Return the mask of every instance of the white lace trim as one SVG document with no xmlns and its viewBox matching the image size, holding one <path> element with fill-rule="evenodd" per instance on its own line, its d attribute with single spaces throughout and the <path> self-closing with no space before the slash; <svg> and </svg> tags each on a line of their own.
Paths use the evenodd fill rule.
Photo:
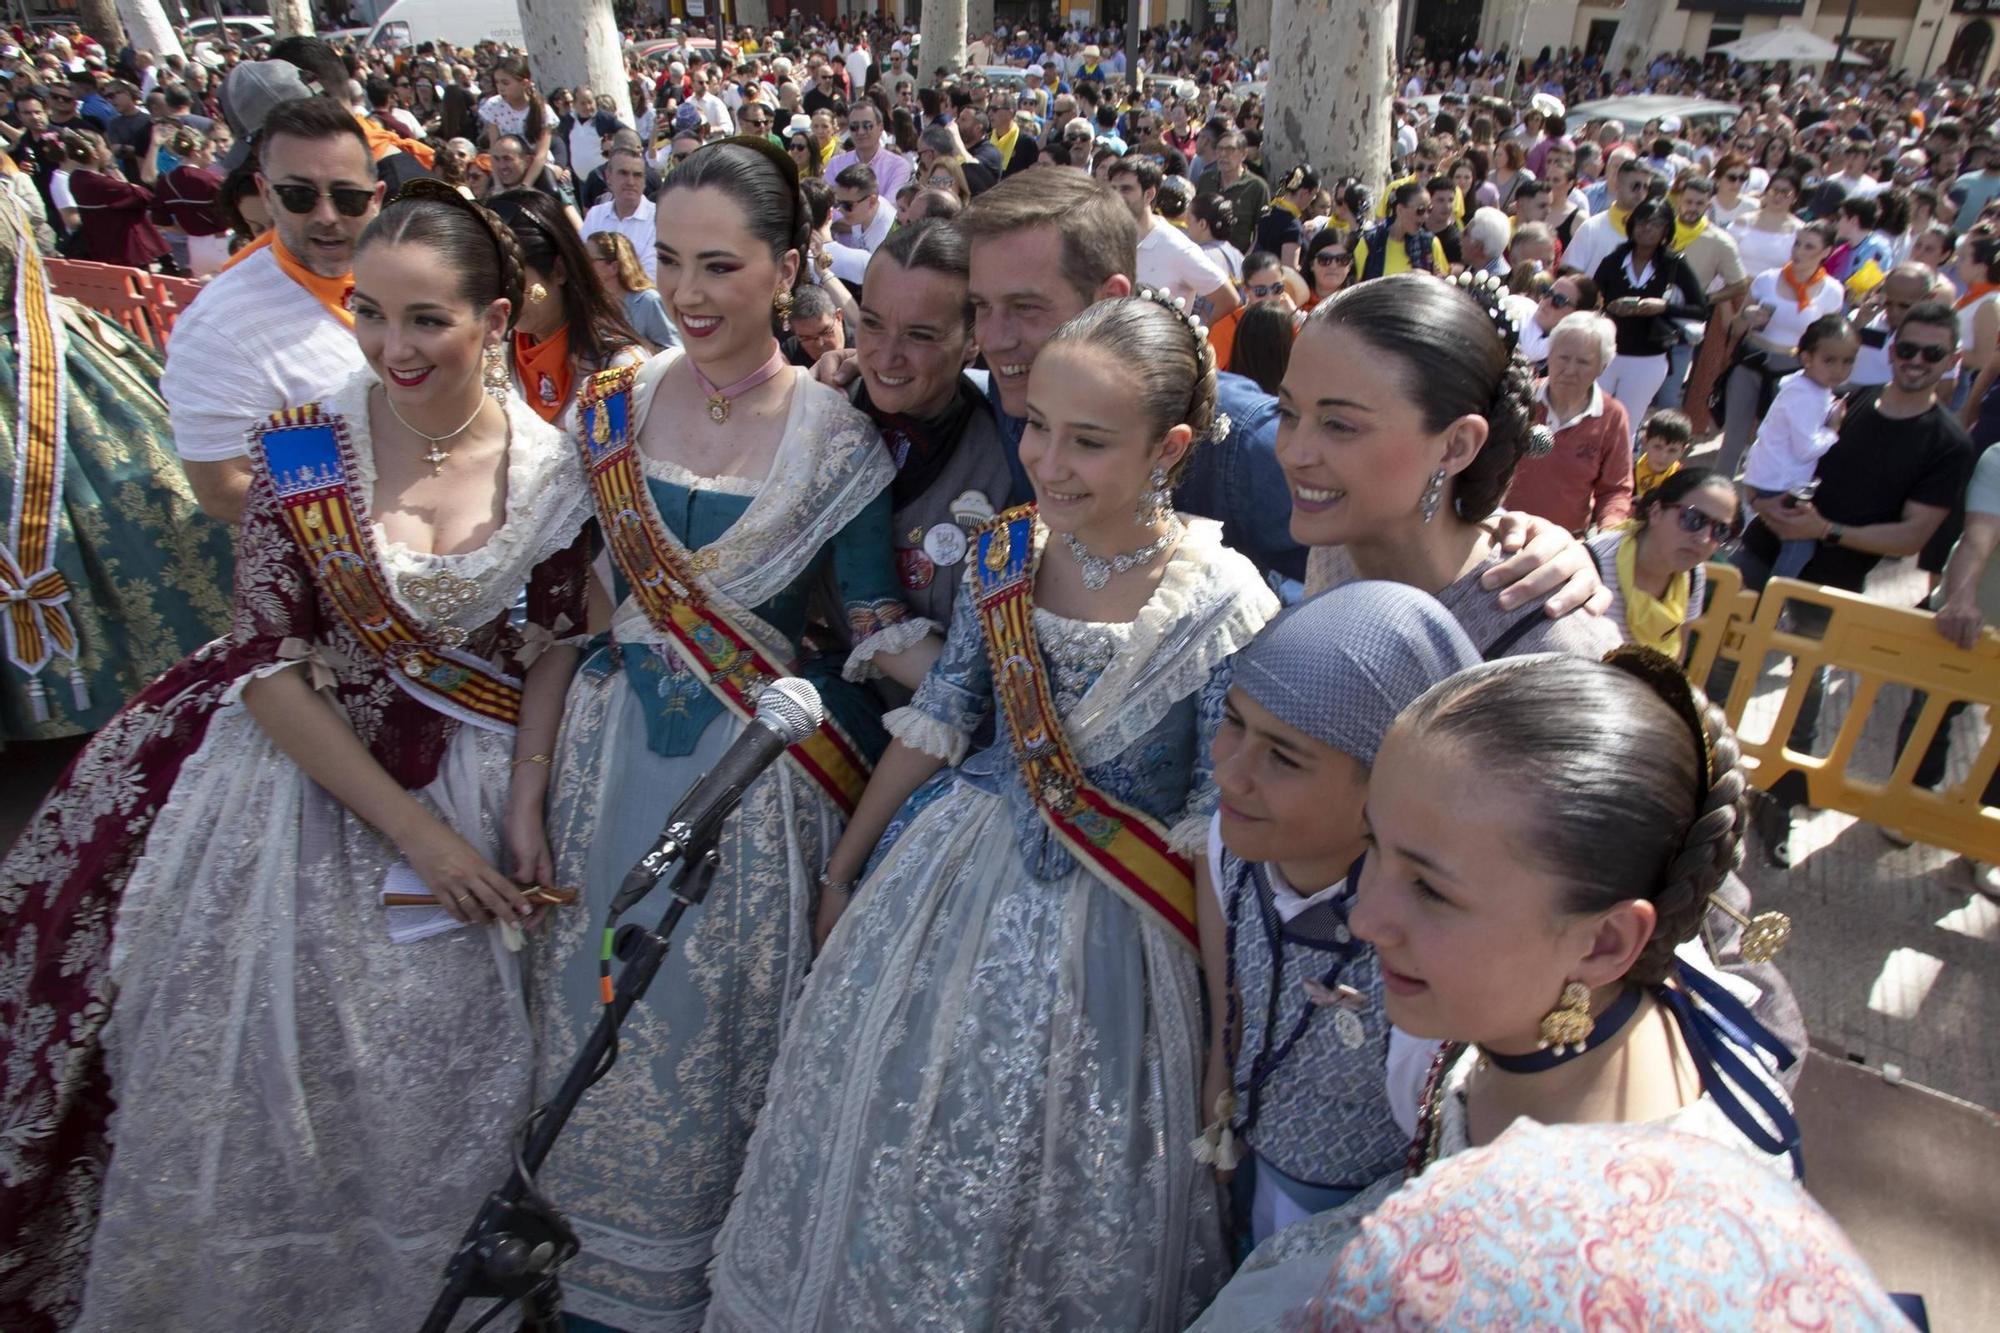
<svg viewBox="0 0 2000 1333">
<path fill-rule="evenodd" d="M 307 668 L 308 662 L 305 657 L 277 661 L 256 667 L 245 673 L 230 684 L 218 702 L 218 706 L 241 704 L 244 690 L 252 683 L 287 670 Z"/>
<path fill-rule="evenodd" d="M 924 712 L 913 707 L 901 707 L 888 711 L 881 721 L 890 735 L 910 748 L 954 766 L 963 760 L 969 748 L 969 739 L 962 733 Z"/>
<path fill-rule="evenodd" d="M 1185 519 L 1187 530 L 1153 594 L 1132 623 L 1132 636 L 1066 721 L 1079 761 L 1087 768 L 1113 760 L 1153 728 L 1174 704 L 1200 690 L 1216 667 L 1248 643 L 1279 609 L 1277 600 L 1247 559 L 1222 544 L 1220 523 L 1204 519 Z"/>
<path fill-rule="evenodd" d="M 717 558 L 716 573 L 703 577 L 705 585 L 746 608 L 766 603 L 787 587 L 811 558 L 888 486 L 896 470 L 872 422 L 838 393 L 795 369 L 789 415 L 769 475 L 755 486 L 749 508 L 706 549 Z M 631 392 L 630 427 L 637 438 L 665 373 L 685 353 L 675 350 L 655 356 L 642 367 Z"/>
<path fill-rule="evenodd" d="M 912 618 L 889 624 L 864 638 L 854 645 L 843 668 L 843 678 L 857 683 L 876 678 L 883 674 L 874 661 L 877 656 L 900 654 L 934 634 L 942 638 L 943 628 L 926 618 Z"/>
<path fill-rule="evenodd" d="M 694 473 L 675 462 L 639 453 L 645 476 L 690 490 L 744 497 L 754 497 L 765 484 L 763 480 L 734 475 L 710 476 Z"/>
<path fill-rule="evenodd" d="M 570 545 L 589 518 L 589 498 L 581 468 L 575 465 L 569 442 L 525 403 L 510 394 L 505 404 L 510 430 L 507 464 L 507 497 L 502 523 L 478 549 L 449 556 L 415 551 L 387 537 L 379 521 L 373 521 L 376 474 L 367 408 L 367 393 L 379 380 L 365 368 L 323 400 L 326 410 L 342 419 L 355 455 L 355 485 L 370 511 L 375 542 L 393 588 L 398 577 L 447 571 L 479 586 L 480 598 L 453 619 L 466 630 L 489 622 L 512 608 L 530 569 Z M 398 605 L 418 623 L 435 628 L 436 618 L 398 594 Z"/>
</svg>

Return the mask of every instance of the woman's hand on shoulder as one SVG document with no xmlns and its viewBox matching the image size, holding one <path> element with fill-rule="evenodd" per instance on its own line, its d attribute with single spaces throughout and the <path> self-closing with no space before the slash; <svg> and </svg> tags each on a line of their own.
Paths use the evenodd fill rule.
<svg viewBox="0 0 2000 1333">
<path fill-rule="evenodd" d="M 1505 611 L 1542 601 L 1547 616 L 1554 619 L 1578 610 L 1601 615 L 1610 609 L 1612 594 L 1599 577 L 1597 565 L 1587 548 L 1563 528 L 1538 516 L 1507 510 L 1497 516 L 1490 530 L 1503 559 L 1481 575 L 1481 587 L 1499 594 L 1498 602 Z"/>
</svg>

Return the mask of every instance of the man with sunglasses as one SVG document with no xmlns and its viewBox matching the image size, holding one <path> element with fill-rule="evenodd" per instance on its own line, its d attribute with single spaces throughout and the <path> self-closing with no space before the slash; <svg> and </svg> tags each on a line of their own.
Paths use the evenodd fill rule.
<svg viewBox="0 0 2000 1333">
<path fill-rule="evenodd" d="M 212 280 L 177 322 L 160 387 L 195 495 L 207 513 L 227 523 L 239 521 L 250 478 L 245 432 L 281 408 L 311 401 L 364 365 L 347 308 L 354 243 L 379 210 L 383 192 L 365 134 L 347 107 L 330 99 L 306 96 L 296 68 L 279 61 L 241 65 L 225 88 L 232 119 L 258 130 L 258 187 L 273 221 L 266 238 Z"/>
<path fill-rule="evenodd" d="M 1898 324 L 1890 348 L 1892 378 L 1878 389 L 1864 389 L 1850 401 L 1835 443 L 1818 461 L 1816 494 L 1805 502 L 1783 495 L 1752 501 L 1755 514 L 1735 559 L 1748 586 L 1760 592 L 1768 580 L 1782 540 L 1812 540 L 1820 545 L 1798 578 L 1863 595 L 1867 576 L 1882 559 L 1918 555 L 1961 504 L 1976 457 L 1970 435 L 1938 397 L 1938 385 L 1959 360 L 1959 331 L 1954 311 L 1942 302 L 1925 301 L 1913 306 Z M 1793 811 L 1807 799 L 1803 774 L 1783 775 L 1756 814 L 1767 856 L 1780 868 L 1792 865 L 1791 830 Z M 1804 754 L 1814 752 L 1826 678 L 1822 671 L 1808 684 L 1788 745 Z M 1823 630 L 1827 614 L 1820 608 L 1795 604 L 1789 613 L 1792 630 L 1812 637 Z"/>
<path fill-rule="evenodd" d="M 847 128 L 852 138 L 853 149 L 834 156 L 825 166 L 824 176 L 829 180 L 836 180 L 844 169 L 857 164 L 868 167 L 875 175 L 878 195 L 893 199 L 910 176 L 911 166 L 901 154 L 887 149 L 884 144 L 883 121 L 880 111 L 872 102 L 859 101 L 847 113 Z"/>
</svg>

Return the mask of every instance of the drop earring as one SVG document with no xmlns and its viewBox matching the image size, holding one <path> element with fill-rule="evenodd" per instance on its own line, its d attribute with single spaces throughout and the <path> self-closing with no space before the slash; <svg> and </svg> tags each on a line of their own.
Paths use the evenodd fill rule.
<svg viewBox="0 0 2000 1333">
<path fill-rule="evenodd" d="M 486 393 L 497 402 L 504 404 L 509 388 L 509 374 L 504 355 L 498 344 L 488 344 L 484 349 L 482 378 Z"/>
<path fill-rule="evenodd" d="M 1595 1021 L 1590 1011 L 1591 993 L 1589 987 L 1579 980 L 1565 982 L 1558 1006 L 1547 1014 L 1541 1022 L 1539 1044 L 1542 1049 L 1554 1049 L 1557 1054 L 1563 1054 L 1566 1049 L 1581 1049 L 1595 1027 Z"/>
<path fill-rule="evenodd" d="M 772 305 L 775 313 L 780 321 L 789 321 L 793 303 L 792 293 L 788 291 L 780 291 L 774 295 Z"/>
<path fill-rule="evenodd" d="M 1427 524 L 1433 520 L 1441 504 L 1443 488 L 1447 473 L 1440 466 L 1432 475 L 1421 500 L 1421 511 L 1422 521 Z"/>
<path fill-rule="evenodd" d="M 1163 521 L 1172 511 L 1172 494 L 1167 473 L 1163 467 L 1155 466 L 1148 476 L 1148 488 L 1141 496 L 1136 515 L 1140 523 L 1155 524 Z"/>
</svg>

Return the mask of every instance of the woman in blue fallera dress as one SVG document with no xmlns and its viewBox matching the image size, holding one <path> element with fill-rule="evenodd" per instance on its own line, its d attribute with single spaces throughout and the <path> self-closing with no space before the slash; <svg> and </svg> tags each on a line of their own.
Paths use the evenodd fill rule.
<svg viewBox="0 0 2000 1333">
<path fill-rule="evenodd" d="M 1276 610 L 1253 565 L 1221 544 L 1219 526 L 1172 513 L 1171 476 L 1213 423 L 1214 365 L 1197 328 L 1169 305 L 1144 297 L 1101 302 L 1060 330 L 1034 363 L 1021 456 L 1039 503 L 998 517 L 975 536 L 943 656 L 908 706 L 887 716 L 892 742 L 827 870 L 826 917 L 853 891 L 798 1003 L 718 1254 L 708 1329 L 1009 1328 L 1180 1329 L 1225 1276 L 1215 1183 L 1192 1158 L 1202 1031 L 1189 856 L 1201 847 L 1215 799 L 1207 755 L 1227 686 L 1228 660 Z M 865 882 L 852 886 L 893 815 L 902 827 Z M 898 816 L 906 797 L 952 765 Z"/>
<path fill-rule="evenodd" d="M 599 933 L 619 882 L 659 835 L 666 816 L 741 733 L 761 680 L 796 671 L 814 592 L 834 587 L 855 644 L 845 668 L 856 679 L 878 670 L 913 688 L 937 653 L 936 626 L 908 616 L 898 596 L 889 537 L 891 461 L 873 424 L 839 394 L 782 362 L 770 322 L 796 277 L 810 222 L 791 166 L 777 150 L 738 139 L 700 149 L 678 168 L 659 202 L 659 285 L 686 343 L 634 370 L 601 375 L 584 391 L 582 447 L 614 569 L 612 633 L 573 681 L 555 763 L 549 826 L 561 882 L 584 889 L 580 910 L 565 912 L 533 947 L 544 1092 L 560 1079 L 599 1015 Z M 852 737 L 860 722 L 831 681 L 825 691 L 836 720 L 753 782 L 720 833 L 720 869 L 707 902 L 682 923 L 669 961 L 623 1029 L 619 1061 L 585 1100 L 539 1181 L 582 1236 L 584 1254 L 564 1270 L 564 1307 L 574 1325 L 631 1331 L 698 1329 L 707 1299 L 705 1272 L 783 1031 L 810 960 L 817 878 L 867 770 Z"/>
</svg>

